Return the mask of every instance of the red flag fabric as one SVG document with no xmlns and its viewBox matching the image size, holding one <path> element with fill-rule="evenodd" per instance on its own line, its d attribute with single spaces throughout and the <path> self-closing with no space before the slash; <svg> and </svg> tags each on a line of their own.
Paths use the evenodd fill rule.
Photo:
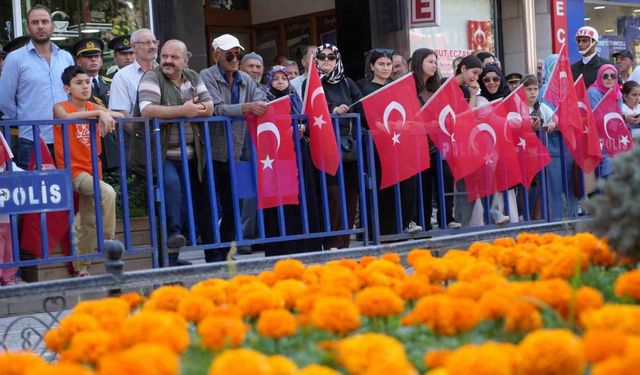
<svg viewBox="0 0 640 375">
<path fill-rule="evenodd" d="M 417 117 L 420 106 L 415 93 L 416 87 L 413 75 L 405 75 L 405 76 L 382 88 L 362 100 L 362 104 L 370 131 L 380 158 L 382 172 L 380 190 L 391 186 L 409 178 L 430 167 L 428 142 L 424 127 Z"/>
<path fill-rule="evenodd" d="M 268 112 L 260 116 L 247 116 L 248 123 L 251 136 L 257 152 L 257 187 L 258 208 L 263 209 L 276 207 L 288 204 L 298 204 L 298 172 L 293 137 L 298 133 L 293 131 L 291 115 L 291 103 L 289 97 L 286 96 L 268 103 Z"/>
<path fill-rule="evenodd" d="M 442 156 L 453 170 L 455 161 L 453 157 L 453 148 L 452 135 L 460 121 L 459 115 L 470 110 L 469 105 L 465 99 L 463 93 L 454 76 L 447 80 L 425 104 L 420 110 L 420 114 L 426 127 L 427 134 L 439 151 Z M 467 116 L 467 118 L 473 118 L 473 116 Z M 476 124 L 467 124 L 471 126 Z"/>
<path fill-rule="evenodd" d="M 522 177 L 522 183 L 526 188 L 530 187 L 531 183 L 537 174 L 547 165 L 551 162 L 551 158 L 547 148 L 542 143 L 532 128 L 530 112 L 525 93 L 524 86 L 521 85 L 508 96 L 504 99 L 503 104 L 506 112 L 507 124 L 511 131 L 512 139 L 512 143 L 515 147 Z"/>
<path fill-rule="evenodd" d="M 10 148 L 5 139 L 4 136 L 0 130 L 0 168 L 2 168 L 5 164 L 10 162 L 13 158 L 13 155 Z"/>
<path fill-rule="evenodd" d="M 312 160 L 316 168 L 331 175 L 335 175 L 337 171 L 340 161 L 340 154 L 325 95 L 317 69 L 311 68 L 308 75 L 304 98 L 304 113 L 308 116 L 309 122 L 309 129 L 310 151 Z M 310 59 L 309 67 L 314 67 L 313 56 Z"/>
<path fill-rule="evenodd" d="M 59 246 L 61 247 L 64 255 L 70 255 L 70 248 L 68 232 L 69 227 L 68 215 L 68 211 L 47 212 L 46 214 L 48 250 L 50 254 Z M 37 257 L 41 257 L 41 238 L 40 217 L 40 213 L 22 214 L 20 238 L 20 245 L 21 249 Z M 43 171 L 56 169 L 55 163 L 43 138 L 40 135 L 40 140 L 39 144 Z M 35 153 L 35 149 L 31 156 L 29 164 L 29 170 L 36 170 Z"/>
<path fill-rule="evenodd" d="M 500 191 L 504 191 L 522 182 L 519 160 L 516 152 L 512 133 L 507 121 L 507 108 L 501 100 L 497 100 L 474 109 L 477 123 L 470 136 L 472 147 L 484 142 L 486 146 L 485 151 L 475 158 L 482 160 L 481 166 L 471 174 L 465 177 L 468 201 L 473 201 Z"/>
<path fill-rule="evenodd" d="M 578 101 L 578 105 L 582 122 L 582 126 L 580 130 L 576 130 L 576 147 L 575 151 L 571 153 L 573 158 L 584 173 L 589 173 L 593 172 L 603 159 L 595 120 L 590 103 L 590 102 L 584 82 L 584 77 L 580 74 L 574 85 Z"/>
<path fill-rule="evenodd" d="M 580 118 L 577 114 L 579 113 L 577 99 L 573 83 L 573 79 L 568 56 L 566 49 L 566 43 L 561 47 L 558 60 L 549 80 L 547 88 L 543 97 L 557 108 L 556 112 L 558 120 L 557 124 L 562 136 L 570 151 L 576 149 L 576 143 L 575 130 L 582 130 L 582 124 Z"/>
<path fill-rule="evenodd" d="M 612 157 L 621 152 L 629 151 L 633 146 L 634 141 L 621 113 L 616 98 L 610 89 L 604 96 L 593 112 L 596 122 L 600 138 L 600 142 L 603 144 L 606 151 Z"/>
</svg>

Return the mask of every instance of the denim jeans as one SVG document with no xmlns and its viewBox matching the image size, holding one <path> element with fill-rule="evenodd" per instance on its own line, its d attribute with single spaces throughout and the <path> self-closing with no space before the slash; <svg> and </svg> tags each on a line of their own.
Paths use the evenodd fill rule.
<svg viewBox="0 0 640 375">
<path fill-rule="evenodd" d="M 181 234 L 183 231 L 183 224 L 186 217 L 186 207 L 185 180 L 182 166 L 180 161 L 166 159 L 163 164 L 165 205 L 167 218 L 167 233 L 169 238 L 175 234 Z M 190 170 L 190 176 L 196 172 L 192 167 Z M 193 197 L 193 188 L 192 195 Z"/>
</svg>

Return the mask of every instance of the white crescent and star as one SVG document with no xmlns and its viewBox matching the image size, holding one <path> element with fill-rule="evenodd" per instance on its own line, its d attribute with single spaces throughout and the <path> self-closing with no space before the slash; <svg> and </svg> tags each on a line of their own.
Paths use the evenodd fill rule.
<svg viewBox="0 0 640 375">
<path fill-rule="evenodd" d="M 604 123 L 603 125 L 606 136 L 611 140 L 613 139 L 610 135 L 608 131 L 608 124 L 610 120 L 616 119 L 620 120 L 624 125 L 624 120 L 620 114 L 615 112 L 611 112 L 606 114 L 605 114 L 603 119 Z"/>
<path fill-rule="evenodd" d="M 270 122 L 266 122 L 258 125 L 257 130 L 257 137 L 259 138 L 260 134 L 265 132 L 269 132 L 273 133 L 276 138 L 277 144 L 276 153 L 279 149 L 280 145 L 280 133 L 277 127 L 274 123 Z M 263 170 L 268 168 L 274 170 L 272 165 L 275 159 L 270 159 L 270 156 L 267 154 L 266 158 L 260 161 L 263 165 Z"/>
<path fill-rule="evenodd" d="M 321 85 L 312 92 L 310 101 L 312 109 L 313 107 L 314 109 L 314 102 L 315 98 L 319 95 L 324 95 L 324 91 Z M 313 116 L 314 120 L 313 126 L 317 126 L 318 128 L 322 129 L 322 126 L 327 123 L 321 114 L 320 116 Z"/>
<path fill-rule="evenodd" d="M 631 143 L 627 135 L 623 135 L 625 136 L 621 136 L 619 142 L 620 143 L 624 145 L 624 149 L 627 149 L 628 144 Z"/>
<path fill-rule="evenodd" d="M 475 142 L 475 138 L 482 132 L 486 132 L 490 134 L 493 140 L 493 144 L 494 148 L 497 142 L 497 136 L 494 129 L 489 125 L 486 123 L 480 123 L 472 130 L 470 136 L 472 149 L 477 153 L 478 152 L 477 147 Z"/>
<path fill-rule="evenodd" d="M 512 123 L 516 124 L 516 126 L 512 126 L 510 127 L 520 129 L 522 126 L 523 119 L 520 113 L 516 112 L 509 112 L 507 115 L 507 123 L 505 127 L 504 125 L 504 138 L 510 143 L 510 139 L 507 134 L 508 128 Z"/>
<path fill-rule="evenodd" d="M 446 123 L 445 122 L 448 115 L 452 117 L 455 128 L 456 117 L 455 113 L 450 105 L 446 105 L 440 113 L 438 119 L 439 125 L 441 132 L 450 137 L 451 137 L 451 135 L 447 129 L 446 127 Z"/>
<path fill-rule="evenodd" d="M 388 134 L 392 134 L 389 127 L 389 116 L 394 110 L 399 112 L 402 117 L 402 126 L 406 121 L 406 112 L 403 106 L 399 103 L 395 101 L 391 101 L 387 106 L 384 111 L 383 116 L 383 125 Z"/>
</svg>

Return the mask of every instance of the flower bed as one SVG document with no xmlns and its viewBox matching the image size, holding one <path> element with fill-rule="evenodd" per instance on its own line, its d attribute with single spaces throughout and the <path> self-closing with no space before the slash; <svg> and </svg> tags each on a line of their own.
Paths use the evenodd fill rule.
<svg viewBox="0 0 640 375">
<path fill-rule="evenodd" d="M 256 275 L 239 275 L 229 280 L 207 279 L 188 289 L 178 286 L 162 286 L 146 298 L 134 293 L 115 298 L 81 302 L 59 326 L 45 334 L 46 345 L 60 356 L 56 364 L 46 364 L 37 356 L 27 353 L 0 354 L 0 375 L 39 374 L 161 375 L 178 374 L 240 375 L 328 374 L 385 375 L 426 373 L 430 375 L 487 374 L 635 374 L 640 365 L 640 308 L 633 303 L 640 298 L 640 271 L 626 271 L 630 261 L 617 258 L 604 241 L 584 232 L 570 237 L 522 233 L 516 239 L 502 238 L 490 243 L 475 243 L 465 251 L 453 249 L 438 259 L 427 250 L 415 249 L 407 255 L 408 271 L 397 254 L 332 261 L 324 265 L 305 265 L 294 259 L 279 261 L 272 270 Z"/>
</svg>

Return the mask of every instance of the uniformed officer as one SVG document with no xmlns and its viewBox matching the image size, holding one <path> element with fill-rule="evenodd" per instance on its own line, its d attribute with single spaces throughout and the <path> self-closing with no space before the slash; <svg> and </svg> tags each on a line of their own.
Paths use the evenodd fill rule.
<svg viewBox="0 0 640 375">
<path fill-rule="evenodd" d="M 75 43 L 72 48 L 73 54 L 76 58 L 76 64 L 82 67 L 91 79 L 92 83 L 92 91 L 90 101 L 103 107 L 108 108 L 111 82 L 110 78 L 98 75 L 103 64 L 102 54 L 104 48 L 104 44 L 100 39 L 94 38 L 85 38 Z M 104 172 L 108 172 L 115 169 L 119 166 L 118 153 L 118 143 L 115 131 L 102 136 L 103 146 L 102 159 Z"/>
<path fill-rule="evenodd" d="M 107 72 L 107 77 L 112 78 L 116 74 L 119 69 L 121 69 L 130 64 L 135 60 L 135 54 L 133 49 L 130 43 L 130 35 L 124 35 L 113 38 L 108 44 L 108 47 L 114 51 L 114 60 L 115 64 L 110 67 Z"/>
</svg>

